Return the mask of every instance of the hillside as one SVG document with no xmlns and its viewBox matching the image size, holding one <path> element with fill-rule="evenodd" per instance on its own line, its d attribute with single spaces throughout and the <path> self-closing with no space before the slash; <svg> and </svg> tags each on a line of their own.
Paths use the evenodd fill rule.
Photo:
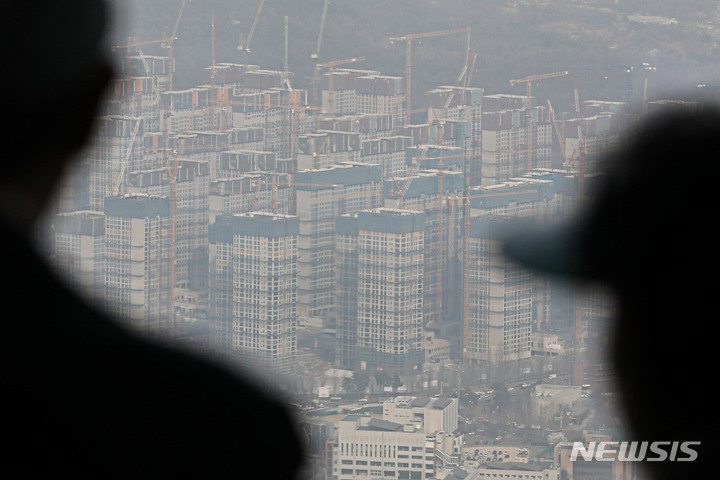
<svg viewBox="0 0 720 480">
<path fill-rule="evenodd" d="M 642 99 L 644 83 L 648 79 L 648 98 L 660 97 L 679 90 L 697 90 L 697 84 L 716 85 L 718 77 L 717 19 L 714 3 L 697 1 L 686 2 L 633 0 L 616 5 L 613 1 L 578 2 L 560 1 L 526 2 L 500 0 L 476 1 L 468 0 L 331 0 L 327 12 L 320 61 L 329 61 L 364 55 L 367 60 L 353 67 L 376 69 L 391 75 L 405 75 L 405 43 L 390 43 L 392 36 L 472 27 L 470 51 L 478 55 L 471 83 L 489 92 L 524 93 L 523 86 L 510 87 L 509 79 L 570 69 L 572 75 L 539 83 L 532 90 L 542 102 L 548 96 L 557 110 L 572 108 L 573 76 L 577 76 L 581 98 L 624 100 L 629 80 L 621 66 L 635 65 L 631 79 L 634 105 Z M 247 39 L 260 1 L 189 0 L 184 8 L 174 47 L 177 60 L 176 86 L 183 88 L 199 83 L 201 69 L 212 64 L 212 20 L 214 15 L 215 62 L 253 63 L 269 69 L 282 69 L 285 61 L 284 18 L 288 17 L 289 33 L 288 63 L 297 87 L 309 88 L 313 64 L 310 55 L 315 51 L 324 0 L 266 0 L 250 44 L 250 54 L 236 50 L 242 34 Z M 439 84 L 454 84 L 463 66 L 467 46 L 465 35 L 448 35 L 415 41 L 412 50 L 414 107 L 422 106 L 423 93 Z M 158 39 L 172 31 L 182 0 L 113 0 L 129 12 L 117 30 L 113 41 L 123 43 L 129 35 L 141 41 Z M 163 54 L 157 45 L 147 45 L 145 52 Z M 644 62 L 653 70 L 641 68 Z"/>
</svg>

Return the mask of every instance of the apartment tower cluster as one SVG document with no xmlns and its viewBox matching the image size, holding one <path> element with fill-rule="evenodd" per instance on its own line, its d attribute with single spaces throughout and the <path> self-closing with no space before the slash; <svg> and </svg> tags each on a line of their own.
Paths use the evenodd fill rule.
<svg viewBox="0 0 720 480">
<path fill-rule="evenodd" d="M 58 200 L 53 251 L 57 267 L 100 306 L 135 330 L 174 342 L 195 342 L 208 353 L 283 375 L 295 374 L 299 331 L 320 325 L 336 333 L 336 365 L 349 369 L 384 370 L 405 374 L 422 372 L 424 332 L 450 341 L 450 355 L 468 363 L 496 363 L 530 356 L 532 332 L 568 327 L 577 345 L 586 340 L 606 312 L 554 295 L 554 286 L 509 263 L 500 253 L 500 233 L 520 221 L 557 221 L 575 212 L 594 160 L 604 148 L 617 144 L 628 120 L 621 103 L 584 102 L 578 131 L 576 120 L 563 121 L 563 158 L 553 158 L 555 118 L 551 109 L 516 93 L 486 95 L 483 89 L 464 85 L 440 86 L 426 93 L 427 123 L 408 123 L 404 79 L 372 70 L 334 69 L 321 73 L 317 106 L 309 104 L 306 90 L 294 87 L 293 74 L 243 64 L 219 63 L 205 70 L 205 84 L 182 90 L 172 89 L 172 61 L 128 48 L 120 74 L 111 84 L 95 133 L 83 153 L 77 172 L 65 185 Z M 357 432 L 368 426 L 349 420 L 347 428 Z"/>
</svg>

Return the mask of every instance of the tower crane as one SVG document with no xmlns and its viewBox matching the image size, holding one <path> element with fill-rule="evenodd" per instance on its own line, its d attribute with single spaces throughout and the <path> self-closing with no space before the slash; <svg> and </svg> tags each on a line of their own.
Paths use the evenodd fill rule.
<svg viewBox="0 0 720 480">
<path fill-rule="evenodd" d="M 459 88 L 461 83 L 466 76 L 469 68 L 470 68 L 470 64 L 474 64 L 476 54 L 472 54 L 468 60 L 465 64 L 459 75 L 455 85 L 448 96 L 442 108 L 440 116 L 441 121 L 445 119 L 445 115 L 447 114 L 447 110 L 452 102 L 453 99 Z M 442 133 L 441 129 L 438 129 L 437 142 L 438 145 L 441 145 L 443 141 L 442 137 Z"/>
<path fill-rule="evenodd" d="M 320 52 L 325 22 L 326 16 L 329 0 L 325 0 L 324 2 L 319 31 L 317 43 L 315 52 L 311 55 L 311 59 L 318 59 L 320 56 Z"/>
<path fill-rule="evenodd" d="M 532 167 L 532 152 L 531 154 L 532 143 L 531 139 L 532 135 L 532 83 L 538 80 L 559 77 L 568 75 L 570 71 L 561 71 L 559 72 L 529 76 L 521 79 L 514 80 L 510 80 L 510 85 L 515 85 L 519 83 L 526 83 L 526 89 L 527 98 L 526 105 L 526 134 L 525 141 L 528 152 L 527 159 L 527 171 L 529 172 Z"/>
<path fill-rule="evenodd" d="M 311 59 L 315 60 L 319 60 L 322 39 L 327 9 L 330 0 L 325 0 L 322 13 L 318 37 L 316 48 L 315 52 L 311 54 Z M 319 107 L 318 91 L 319 85 L 319 69 L 317 63 L 316 63 L 313 74 L 313 105 Z"/>
<path fill-rule="evenodd" d="M 551 118 L 558 140 L 562 154 L 563 162 L 567 163 L 568 159 L 566 155 L 565 146 L 565 142 L 564 135 L 560 131 L 558 124 L 559 123 L 556 119 L 552 105 L 550 99 L 547 99 L 548 108 L 550 113 Z"/>
<path fill-rule="evenodd" d="M 166 40 L 166 38 L 141 42 L 137 42 L 134 37 L 130 37 L 127 44 L 123 45 L 116 45 L 111 47 L 111 50 L 114 52 L 120 49 L 126 49 L 135 47 L 136 49 L 141 46 L 160 43 L 164 43 Z"/>
<path fill-rule="evenodd" d="M 310 139 L 310 143 L 312 148 L 313 165 L 313 169 L 320 169 L 319 161 L 320 163 L 321 151 L 326 150 L 329 142 L 330 137 L 328 135 L 325 139 L 321 145 L 320 148 L 316 148 L 314 138 Z"/>
<path fill-rule="evenodd" d="M 466 33 L 468 37 L 468 45 L 469 43 L 471 28 L 467 27 L 468 28 L 413 34 L 397 37 L 392 37 L 388 40 L 392 43 L 403 41 L 406 41 L 406 122 L 410 124 L 411 106 L 411 91 L 412 69 L 411 55 L 412 51 L 412 41 L 416 39 L 440 36 L 462 33 Z"/>
<path fill-rule="evenodd" d="M 249 46 L 253 35 L 261 12 L 264 4 L 266 0 L 261 0 L 255 15 L 250 31 L 246 40 L 243 45 L 241 36 L 240 43 L 237 48 L 237 49 L 246 53 L 250 52 Z"/>
<path fill-rule="evenodd" d="M 168 66 L 169 72 L 168 90 L 172 90 L 173 81 L 172 80 L 174 71 L 173 42 L 177 39 L 176 35 L 184 9 L 188 0 L 182 0 L 178 14 L 171 34 L 169 37 L 165 37 L 161 47 L 167 49 Z"/>
<path fill-rule="evenodd" d="M 334 61 L 323 64 L 315 64 L 315 76 L 319 78 L 320 69 L 325 68 L 329 68 L 330 75 L 329 76 L 329 103 L 328 112 L 330 115 L 334 115 L 334 99 L 333 76 L 334 68 L 338 66 L 358 62 L 363 61 L 367 58 L 363 56 L 361 57 L 356 57 Z M 313 95 L 317 98 L 317 92 Z M 317 89 L 317 82 L 316 87 Z"/>
<path fill-rule="evenodd" d="M 583 135 L 580 114 L 579 94 L 578 91 L 577 76 L 574 76 L 574 96 L 576 116 L 578 141 L 578 150 L 579 154 L 578 161 L 578 196 L 582 197 L 584 190 L 584 168 L 585 170 L 584 160 L 585 140 Z"/>
<path fill-rule="evenodd" d="M 111 196 L 118 195 L 120 191 L 120 186 L 124 178 L 125 171 L 130 158 L 140 125 L 141 125 L 141 118 L 137 118 L 133 130 L 130 141 L 126 150 L 125 154 L 117 180 L 113 188 Z"/>
<path fill-rule="evenodd" d="M 292 86 L 288 77 L 286 75 L 285 82 L 289 92 L 290 119 L 291 125 L 290 145 L 291 163 L 291 178 L 294 183 L 297 168 L 297 145 L 300 98 L 299 92 L 295 91 Z M 291 200 L 291 213 L 295 214 L 296 210 L 296 200 L 294 190 Z M 276 195 L 277 187 L 274 187 L 274 195 Z"/>
</svg>

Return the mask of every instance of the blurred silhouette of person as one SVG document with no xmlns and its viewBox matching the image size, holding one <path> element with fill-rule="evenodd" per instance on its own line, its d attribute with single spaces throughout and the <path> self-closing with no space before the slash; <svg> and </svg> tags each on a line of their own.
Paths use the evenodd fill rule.
<svg viewBox="0 0 720 480">
<path fill-rule="evenodd" d="M 33 225 L 45 207 L 64 168 L 87 139 L 104 90 L 113 71 L 104 38 L 109 12 L 101 0 L 0 0 L 0 22 L 5 40 L 4 66 L 0 82 L 4 100 L 2 140 L 3 160 L 0 173 L 0 230 L 3 250 L 1 295 L 3 308 L 1 360 L 2 402 L 0 433 L 3 437 L 0 468 L 5 478 L 31 478 L 66 475 L 76 478 L 210 478 L 241 477 L 259 469 L 254 478 L 288 479 L 297 477 L 303 456 L 293 417 L 280 402 L 253 381 L 241 378 L 211 363 L 139 339 L 126 332 L 87 305 L 58 281 L 34 249 Z"/>
<path fill-rule="evenodd" d="M 610 359 L 614 364 L 621 401 L 627 418 L 629 439 L 637 441 L 702 442 L 691 447 L 697 454 L 695 461 L 685 461 L 695 455 L 676 452 L 671 460 L 672 446 L 665 445 L 669 457 L 663 461 L 644 461 L 642 467 L 652 479 L 706 478 L 716 440 L 714 382 L 716 384 L 718 296 L 716 277 L 720 264 L 716 232 L 719 182 L 720 109 L 706 104 L 701 110 L 676 109 L 651 115 L 632 132 L 625 147 L 607 157 L 602 180 L 590 194 L 588 206 L 573 222 L 510 238 L 504 245 L 507 257 L 542 272 L 610 286 L 617 298 L 619 311 L 610 334 Z M 651 452 L 647 452 L 648 457 L 659 457 Z"/>
</svg>

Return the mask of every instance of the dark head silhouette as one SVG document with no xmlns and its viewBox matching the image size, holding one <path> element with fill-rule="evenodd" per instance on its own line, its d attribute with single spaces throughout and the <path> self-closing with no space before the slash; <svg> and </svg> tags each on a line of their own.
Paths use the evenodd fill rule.
<svg viewBox="0 0 720 480">
<path fill-rule="evenodd" d="M 631 136 L 627 147 L 609 158 L 604 181 L 593 195 L 589 207 L 575 223 L 509 241 L 504 249 L 510 257 L 539 270 L 569 277 L 603 282 L 614 288 L 619 301 L 619 313 L 611 338 L 612 358 L 633 441 L 701 441 L 698 460 L 691 462 L 645 462 L 652 478 L 699 478 L 711 459 L 711 419 L 714 415 L 710 383 L 715 360 L 713 324 L 717 315 L 715 285 L 711 278 L 718 266 L 718 253 L 714 230 L 717 203 L 718 145 L 720 138 L 720 110 L 706 106 L 702 111 L 674 111 L 649 117 Z"/>
<path fill-rule="evenodd" d="M 92 309 L 62 285 L 35 252 L 30 239 L 31 226 L 44 207 L 65 166 L 87 139 L 101 94 L 112 72 L 103 44 L 107 17 L 104 3 L 97 0 L 38 1 L 2 0 L 0 4 L 0 27 L 5 39 L 4 71 L 0 79 L 0 90 L 6 95 L 2 139 L 4 161 L 0 175 L 0 227 L 5 255 L 0 299 L 5 308 L 0 359 L 2 390 L 0 429 L 3 433 L 3 474 L 31 478 L 68 475 L 77 478 L 219 478 L 247 473 L 253 466 L 262 465 L 264 478 L 294 478 L 302 458 L 291 415 L 272 396 L 260 391 L 254 384 L 209 363 L 135 338 Z"/>
<path fill-rule="evenodd" d="M 100 96 L 111 75 L 111 65 L 104 43 L 104 35 L 107 23 L 107 12 L 104 3 L 98 1 L 72 0 L 66 2 L 38 1 L 4 1 L 0 3 L 0 24 L 6 40 L 6 67 L 0 79 L 0 86 L 6 97 L 6 109 L 3 136 L 6 157 L 0 179 L 3 185 L 38 203 L 47 201 L 54 185 L 72 154 L 80 148 L 88 137 Z"/>
</svg>

